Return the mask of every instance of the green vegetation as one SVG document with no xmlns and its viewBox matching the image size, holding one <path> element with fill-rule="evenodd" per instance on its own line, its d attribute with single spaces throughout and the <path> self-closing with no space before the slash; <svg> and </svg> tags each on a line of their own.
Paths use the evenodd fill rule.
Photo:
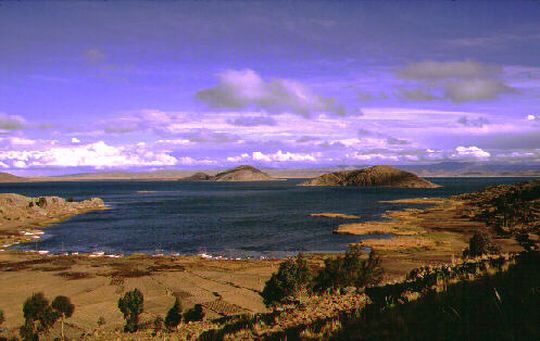
<svg viewBox="0 0 540 341">
<path fill-rule="evenodd" d="M 60 315 L 61 319 L 61 340 L 65 340 L 64 331 L 64 322 L 66 318 L 70 318 L 75 310 L 75 306 L 71 302 L 69 298 L 65 296 L 57 296 L 53 301 L 51 305 L 54 310 Z"/>
<path fill-rule="evenodd" d="M 334 337 L 338 339 L 357 339 L 362 340 L 385 339 L 468 340 L 540 340 L 540 311 L 538 307 L 540 303 L 540 254 L 535 252 L 521 253 L 517 259 L 517 263 L 507 271 L 500 271 L 491 276 L 485 276 L 475 281 L 460 281 L 450 285 L 443 292 L 429 291 L 416 301 L 407 302 L 382 309 L 366 309 L 361 318 L 357 318 L 342 322 L 343 330 Z"/>
<path fill-rule="evenodd" d="M 155 336 L 163 330 L 164 322 L 163 318 L 160 316 L 158 316 L 154 319 L 153 324 L 153 331 L 152 335 Z"/>
<path fill-rule="evenodd" d="M 165 323 L 166 327 L 170 330 L 176 329 L 181 322 L 182 320 L 182 315 L 183 309 L 182 304 L 179 298 L 177 296 L 173 305 L 168 312 L 165 319 Z"/>
<path fill-rule="evenodd" d="M 0 309 L 0 328 L 5 321 L 5 318 L 4 313 L 2 309 Z"/>
<path fill-rule="evenodd" d="M 472 208 L 474 219 L 483 221 L 501 235 L 508 236 L 513 236 L 527 249 L 538 249 L 538 239 L 532 241 L 529 234 L 533 232 L 537 237 L 540 233 L 540 183 L 539 179 L 514 185 L 502 185 L 489 187 L 480 192 L 460 195 L 458 198 L 467 200 Z"/>
<path fill-rule="evenodd" d="M 362 259 L 362 250 L 360 246 L 356 245 L 350 245 L 344 256 L 339 256 L 335 259 L 326 259 L 324 268 L 315 279 L 314 287 L 316 291 L 323 291 L 327 290 L 334 291 L 343 289 L 349 287 L 361 288 L 370 285 L 375 285 L 381 281 L 383 272 L 380 259 L 374 251 L 370 252 L 368 260 Z"/>
<path fill-rule="evenodd" d="M 135 289 L 126 293 L 123 297 L 118 300 L 118 307 L 124 316 L 125 321 L 124 332 L 135 332 L 138 330 L 139 322 L 139 315 L 143 312 L 144 308 L 144 297 L 141 291 Z"/>
<path fill-rule="evenodd" d="M 203 320 L 205 316 L 205 313 L 201 304 L 195 304 L 195 306 L 187 311 L 184 315 L 184 319 L 186 322 L 190 322 L 199 321 Z"/>
<path fill-rule="evenodd" d="M 46 334 L 60 316 L 51 306 L 42 292 L 36 293 L 26 300 L 23 306 L 23 313 L 25 321 L 23 326 L 20 327 L 19 331 L 21 338 L 25 341 L 30 341 L 39 340 L 39 334 L 44 333 Z"/>
<path fill-rule="evenodd" d="M 487 232 L 481 230 L 477 230 L 474 234 L 469 241 L 469 247 L 463 251 L 463 257 L 474 257 L 481 256 L 487 254 L 497 254 L 501 252 L 500 247 L 493 243 L 490 236 Z"/>
<path fill-rule="evenodd" d="M 365 260 L 361 247 L 357 245 L 350 245 L 344 256 L 339 256 L 334 259 L 326 258 L 324 268 L 315 276 L 301 253 L 294 259 L 289 259 L 280 264 L 279 268 L 266 283 L 261 295 L 266 306 L 282 303 L 291 302 L 303 292 L 307 293 L 329 291 L 335 292 L 350 287 L 360 288 L 381 282 L 383 272 L 380 259 L 373 250 Z"/>
<path fill-rule="evenodd" d="M 283 303 L 297 296 L 300 292 L 310 290 L 312 278 L 311 272 L 302 253 L 299 253 L 296 259 L 288 259 L 284 262 L 280 264 L 278 271 L 272 275 L 270 279 L 266 283 L 261 295 L 263 298 L 263 302 L 268 306 L 279 303 Z"/>
</svg>

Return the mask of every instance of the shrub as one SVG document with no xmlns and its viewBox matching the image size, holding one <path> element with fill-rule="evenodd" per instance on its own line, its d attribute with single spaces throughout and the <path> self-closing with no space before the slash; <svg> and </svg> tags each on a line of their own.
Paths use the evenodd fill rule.
<svg viewBox="0 0 540 341">
<path fill-rule="evenodd" d="M 205 314 L 203 308 L 201 304 L 196 304 L 193 308 L 189 309 L 184 315 L 184 319 L 186 322 L 199 321 L 203 320 L 205 316 Z"/>
<path fill-rule="evenodd" d="M 160 316 L 158 316 L 154 319 L 153 324 L 153 334 L 151 335 L 155 336 L 160 332 L 163 330 L 164 321 L 162 317 Z"/>
<path fill-rule="evenodd" d="M 97 321 L 98 328 L 99 327 L 100 327 L 106 324 L 106 321 L 104 317 L 102 316 L 100 316 Z"/>
<path fill-rule="evenodd" d="M 178 297 L 177 296 L 173 305 L 169 310 L 166 316 L 165 320 L 165 324 L 167 328 L 171 330 L 177 328 L 177 327 L 180 323 L 182 319 L 182 315 L 183 309 L 182 304 Z"/>
<path fill-rule="evenodd" d="M 124 293 L 126 294 L 118 300 L 118 307 L 124 316 L 125 321 L 124 332 L 134 332 L 138 330 L 139 319 L 139 315 L 143 312 L 144 308 L 144 298 L 142 292 L 137 289 Z"/>
<path fill-rule="evenodd" d="M 50 306 L 49 301 L 45 298 L 44 294 L 40 292 L 41 293 L 36 293 L 26 300 L 23 306 L 23 314 L 25 319 L 25 323 L 20 329 L 20 334 L 23 340 L 34 340 L 38 339 L 40 333 L 47 333 L 49 330 L 59 317 L 59 314 Z"/>
<path fill-rule="evenodd" d="M 310 289 L 312 278 L 311 272 L 302 253 L 299 253 L 296 259 L 288 259 L 284 262 L 280 264 L 278 271 L 272 275 L 270 279 L 266 283 L 261 295 L 266 306 L 269 306 L 276 303 L 281 303 L 285 301 L 289 298 L 294 297 L 301 291 Z"/>
<path fill-rule="evenodd" d="M 326 259 L 324 268 L 315 279 L 315 289 L 319 291 L 340 289 L 348 287 L 363 287 L 376 284 L 381 281 L 383 272 L 380 259 L 373 250 L 366 261 L 362 259 L 362 251 L 359 245 L 350 245 L 343 257 L 339 256 L 335 259 Z"/>
<path fill-rule="evenodd" d="M 493 243 L 488 233 L 481 230 L 477 230 L 474 234 L 469 241 L 469 247 L 463 251 L 463 257 L 473 257 L 480 256 L 486 254 L 496 254 L 501 252 L 500 247 L 494 244 Z"/>
<path fill-rule="evenodd" d="M 0 309 L 0 326 L 5 322 L 5 318 L 4 313 L 2 309 Z"/>
<path fill-rule="evenodd" d="M 75 309 L 75 307 L 71 302 L 69 298 L 65 296 L 57 296 L 53 301 L 51 305 L 54 310 L 60 315 L 61 319 L 61 339 L 63 340 L 65 339 L 64 334 L 64 320 L 71 317 Z"/>
</svg>

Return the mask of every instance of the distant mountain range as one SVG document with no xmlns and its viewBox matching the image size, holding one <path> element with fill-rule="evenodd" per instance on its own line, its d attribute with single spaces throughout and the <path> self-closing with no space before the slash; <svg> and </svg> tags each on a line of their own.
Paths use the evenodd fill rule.
<svg viewBox="0 0 540 341">
<path fill-rule="evenodd" d="M 433 164 L 393 165 L 397 168 L 414 173 L 422 177 L 458 177 L 463 176 L 467 177 L 482 176 L 540 176 L 540 164 L 489 163 L 485 162 L 442 162 Z M 191 177 L 193 181 L 197 177 L 203 177 L 197 180 L 207 180 L 219 174 L 220 170 L 201 170 L 197 172 L 192 170 L 163 170 L 143 172 L 119 171 L 84 173 L 46 177 L 20 177 L 6 173 L 0 173 L 0 182 L 52 181 L 80 181 L 103 180 L 176 180 Z M 272 178 L 315 178 L 325 173 L 369 167 L 369 165 L 357 165 L 353 166 L 346 166 L 294 169 L 263 168 L 262 172 Z"/>
</svg>

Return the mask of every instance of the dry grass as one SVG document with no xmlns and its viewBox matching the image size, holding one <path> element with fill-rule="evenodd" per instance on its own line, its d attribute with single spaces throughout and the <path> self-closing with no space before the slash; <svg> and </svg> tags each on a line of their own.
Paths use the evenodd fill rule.
<svg viewBox="0 0 540 341">
<path fill-rule="evenodd" d="M 315 213 L 309 214 L 309 216 L 316 217 L 332 218 L 345 219 L 358 219 L 361 217 L 356 215 L 351 215 L 339 213 L 324 212 L 322 213 Z"/>
</svg>

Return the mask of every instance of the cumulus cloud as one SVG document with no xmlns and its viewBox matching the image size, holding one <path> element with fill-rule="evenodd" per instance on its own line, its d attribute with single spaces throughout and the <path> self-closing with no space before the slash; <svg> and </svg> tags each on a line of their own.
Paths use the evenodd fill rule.
<svg viewBox="0 0 540 341">
<path fill-rule="evenodd" d="M 404 98 L 408 100 L 415 101 L 432 101 L 440 98 L 422 89 L 400 89 L 399 91 L 399 95 Z"/>
<path fill-rule="evenodd" d="M 467 127 L 471 127 L 480 128 L 486 125 L 490 124 L 489 120 L 483 117 L 479 117 L 477 118 L 471 119 L 467 116 L 461 116 L 456 122 L 460 124 Z"/>
<path fill-rule="evenodd" d="M 248 160 L 259 162 L 265 162 L 269 163 L 276 162 L 313 162 L 317 161 L 315 155 L 311 154 L 304 153 L 284 152 L 280 150 L 274 153 L 265 153 L 258 151 L 252 152 L 251 154 L 245 153 L 240 154 L 242 155 L 228 157 L 226 161 L 233 162 L 238 162 Z"/>
<path fill-rule="evenodd" d="M 255 71 L 248 69 L 242 70 L 229 70 L 218 74 L 219 84 L 213 87 L 199 91 L 195 97 L 214 108 L 220 108 L 241 109 L 250 107 L 267 111 L 272 113 L 291 112 L 307 117 L 318 112 L 345 115 L 344 107 L 331 98 L 318 95 L 302 83 L 286 79 L 274 79 L 267 81 L 261 78 Z"/>
<path fill-rule="evenodd" d="M 227 121 L 229 123 L 236 126 L 250 127 L 257 126 L 274 126 L 276 125 L 276 121 L 271 117 L 265 116 L 248 116 L 244 117 L 241 117 Z"/>
<path fill-rule="evenodd" d="M 455 148 L 455 153 L 451 155 L 451 158 L 458 159 L 465 159 L 469 158 L 476 159 L 480 159 L 482 160 L 490 158 L 491 154 L 487 152 L 476 146 L 469 146 L 467 147 L 463 146 L 459 146 Z"/>
<path fill-rule="evenodd" d="M 445 85 L 444 93 L 444 97 L 458 103 L 472 101 L 496 99 L 495 98 L 502 94 L 515 92 L 515 90 L 501 81 L 492 79 L 474 79 L 470 80 L 466 80 L 451 82 Z"/>
<path fill-rule="evenodd" d="M 165 130 L 167 127 L 173 120 L 169 114 L 158 110 L 145 109 L 137 112 L 128 114 L 128 115 L 111 120 L 102 123 L 104 132 L 108 134 L 124 134 L 146 130 Z"/>
<path fill-rule="evenodd" d="M 495 99 L 501 95 L 515 92 L 515 89 L 505 83 L 500 79 L 502 70 L 499 66 L 483 64 L 473 61 L 443 62 L 427 61 L 407 65 L 396 72 L 400 78 L 416 81 L 422 86 L 435 87 L 440 93 L 440 97 L 429 93 L 423 88 L 412 90 L 407 90 L 402 95 L 411 100 L 421 101 L 439 99 L 449 100 L 457 103 L 475 101 L 479 101 Z"/>
<path fill-rule="evenodd" d="M 409 141 L 402 139 L 400 139 L 392 137 L 388 137 L 386 141 L 389 145 L 405 145 L 409 143 Z"/>
<path fill-rule="evenodd" d="M 23 129 L 25 124 L 25 120 L 21 117 L 16 115 L 9 115 L 2 113 L 0 113 L 0 131 L 5 130 L 3 131 L 8 131 L 19 130 Z"/>
<path fill-rule="evenodd" d="M 92 167 L 97 168 L 147 166 L 171 166 L 177 164 L 178 160 L 173 156 L 163 152 L 157 152 L 144 148 L 144 144 L 130 147 L 126 146 L 117 147 L 109 145 L 102 141 L 94 143 L 85 145 L 53 147 L 45 150 L 0 151 L 0 162 L 15 168 L 50 167 Z"/>
<path fill-rule="evenodd" d="M 436 62 L 434 61 L 423 61 L 408 65 L 397 72 L 398 76 L 409 79 L 436 80 L 445 80 L 450 78 L 461 79 L 470 79 L 490 77 L 501 72 L 501 68 L 497 66 L 483 64 L 473 61 Z"/>
</svg>

